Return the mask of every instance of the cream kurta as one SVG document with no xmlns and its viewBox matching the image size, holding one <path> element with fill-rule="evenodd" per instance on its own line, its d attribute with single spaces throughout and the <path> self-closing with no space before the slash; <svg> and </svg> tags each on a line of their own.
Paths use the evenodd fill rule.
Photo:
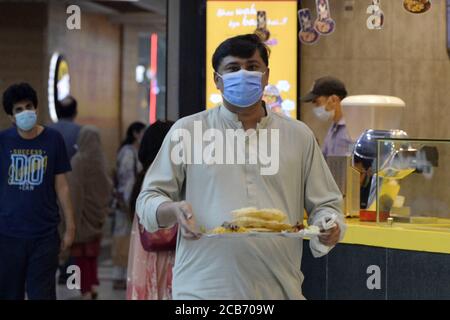
<svg viewBox="0 0 450 320">
<path fill-rule="evenodd" d="M 258 129 L 279 129 L 279 172 L 274 175 L 261 175 L 260 164 L 214 164 L 175 164 L 171 159 L 171 151 L 178 141 L 171 141 L 171 135 L 176 129 L 184 128 L 194 135 L 194 121 L 201 121 L 203 129 L 214 128 L 219 130 L 243 128 L 237 116 L 222 106 L 178 120 L 167 136 L 158 155 L 147 173 L 137 204 L 137 214 L 148 231 L 157 230 L 156 211 L 159 205 L 166 201 L 179 201 L 184 199 L 191 204 L 198 225 L 211 229 L 231 219 L 230 210 L 252 206 L 260 208 L 277 208 L 285 212 L 292 224 L 303 220 L 304 207 L 309 214 L 309 224 L 313 223 L 325 215 L 337 212 L 342 238 L 345 230 L 344 220 L 340 209 L 342 197 L 329 170 L 314 136 L 308 127 L 301 122 L 269 111 L 258 125 Z M 179 235 L 174 269 L 173 299 L 303 299 L 301 288 L 303 276 L 300 270 L 302 253 L 302 240 L 277 237 L 269 238 L 251 238 L 186 240 Z"/>
</svg>

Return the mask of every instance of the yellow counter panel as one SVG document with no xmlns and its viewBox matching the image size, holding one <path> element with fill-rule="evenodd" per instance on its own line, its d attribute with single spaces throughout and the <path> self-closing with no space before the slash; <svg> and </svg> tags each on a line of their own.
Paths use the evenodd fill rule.
<svg viewBox="0 0 450 320">
<path fill-rule="evenodd" d="M 393 223 L 391 226 L 386 223 L 364 222 L 360 222 L 358 218 L 346 218 L 347 227 L 347 231 L 342 243 L 381 247 L 395 249 L 419 251 L 450 254 L 450 220 L 440 219 L 438 224 L 425 224 Z"/>
</svg>

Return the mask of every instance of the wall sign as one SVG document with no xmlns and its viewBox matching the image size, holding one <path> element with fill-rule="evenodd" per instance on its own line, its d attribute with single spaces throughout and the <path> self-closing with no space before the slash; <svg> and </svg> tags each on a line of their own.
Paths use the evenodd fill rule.
<svg viewBox="0 0 450 320">
<path fill-rule="evenodd" d="M 316 0 L 317 15 L 317 19 L 314 23 L 314 27 L 316 31 L 322 35 L 328 35 L 332 33 L 334 31 L 335 27 L 335 22 L 331 17 L 330 10 L 330 6 L 328 0 Z"/>
<path fill-rule="evenodd" d="M 69 68 L 68 63 L 64 56 L 58 53 L 54 53 L 51 58 L 49 71 L 48 92 L 48 104 L 50 117 L 53 122 L 58 122 L 57 107 L 58 109 L 58 102 L 70 95 L 70 79 Z"/>
<path fill-rule="evenodd" d="M 299 40 L 304 44 L 313 44 L 317 42 L 320 36 L 318 32 L 314 29 L 310 9 L 305 8 L 307 9 L 302 9 L 298 11 L 299 25 L 300 23 Z"/>
<path fill-rule="evenodd" d="M 381 7 L 381 0 L 372 0 L 372 4 L 368 7 L 366 13 L 370 15 L 367 20 L 367 28 L 371 30 L 377 30 L 382 29 L 384 22 L 384 14 L 380 7 Z"/>
<path fill-rule="evenodd" d="M 270 32 L 267 28 L 267 16 L 266 11 L 257 11 L 257 27 L 254 33 L 258 35 L 262 40 L 264 42 L 268 41 L 270 38 Z"/>
<path fill-rule="evenodd" d="M 411 13 L 415 14 L 419 14 L 427 12 L 431 7 L 431 0 L 403 0 L 403 5 L 405 10 Z"/>
</svg>

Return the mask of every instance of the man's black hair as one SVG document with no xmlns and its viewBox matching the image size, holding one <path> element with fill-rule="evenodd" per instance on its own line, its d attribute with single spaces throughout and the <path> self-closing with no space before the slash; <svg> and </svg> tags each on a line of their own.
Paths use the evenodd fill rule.
<svg viewBox="0 0 450 320">
<path fill-rule="evenodd" d="M 212 60 L 212 64 L 215 71 L 217 72 L 220 64 L 224 58 L 228 56 L 232 56 L 242 58 L 249 58 L 258 50 L 262 59 L 267 67 L 269 66 L 269 61 L 270 49 L 262 41 L 258 35 L 254 34 L 246 34 L 244 35 L 239 35 L 228 39 L 221 43 L 216 49 L 213 55 Z"/>
<path fill-rule="evenodd" d="M 3 105 L 5 112 L 9 115 L 13 115 L 13 105 L 21 101 L 27 100 L 32 102 L 36 109 L 38 105 L 38 100 L 36 91 L 32 88 L 30 84 L 26 83 L 17 83 L 19 84 L 14 84 L 10 86 L 4 91 L 3 96 Z"/>
<path fill-rule="evenodd" d="M 71 96 L 67 96 L 67 97 L 57 103 L 57 107 L 56 110 L 58 118 L 65 119 L 74 119 L 77 114 L 77 101 Z"/>
</svg>

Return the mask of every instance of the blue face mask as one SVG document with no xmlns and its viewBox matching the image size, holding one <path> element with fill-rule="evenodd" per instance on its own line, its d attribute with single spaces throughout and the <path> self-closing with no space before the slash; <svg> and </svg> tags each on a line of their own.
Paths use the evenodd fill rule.
<svg viewBox="0 0 450 320">
<path fill-rule="evenodd" d="M 326 106 L 318 106 L 320 107 L 315 107 L 314 106 L 313 111 L 317 118 L 318 118 L 323 121 L 327 121 L 333 118 L 334 116 L 335 111 L 334 110 L 330 111 L 327 111 L 325 107 Z"/>
<path fill-rule="evenodd" d="M 234 106 L 244 108 L 252 106 L 262 98 L 263 94 L 262 77 L 264 73 L 257 71 L 249 71 L 242 69 L 236 72 L 229 73 L 222 75 L 217 74 L 222 78 L 224 87 L 223 92 L 223 97 L 226 101 Z"/>
<path fill-rule="evenodd" d="M 24 131 L 30 131 L 35 125 L 37 121 L 37 116 L 35 111 L 29 110 L 25 110 L 15 115 L 16 124 L 18 128 Z"/>
</svg>

